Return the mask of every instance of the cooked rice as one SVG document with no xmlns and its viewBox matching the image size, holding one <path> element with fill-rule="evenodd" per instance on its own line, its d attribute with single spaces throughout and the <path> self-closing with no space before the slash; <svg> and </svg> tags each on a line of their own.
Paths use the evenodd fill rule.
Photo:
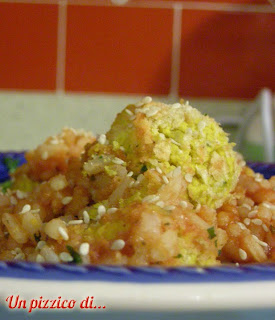
<svg viewBox="0 0 275 320">
<path fill-rule="evenodd" d="M 26 154 L 27 163 L 19 168 L 13 175 L 13 186 L 7 194 L 0 193 L 0 260 L 21 260 L 52 263 L 65 262 L 105 264 L 152 265 L 213 265 L 223 263 L 245 263 L 275 261 L 275 176 L 267 180 L 244 165 L 237 185 L 225 202 L 216 210 L 205 205 L 194 205 L 190 202 L 181 198 L 181 189 L 191 180 L 191 176 L 182 177 L 179 170 L 175 169 L 167 178 L 158 167 L 146 171 L 136 177 L 132 171 L 127 172 L 122 150 L 114 157 L 109 153 L 112 165 L 108 170 L 109 175 L 103 172 L 106 164 L 99 159 L 88 175 L 83 173 L 83 164 L 87 163 L 89 150 L 95 139 L 87 133 L 66 129 L 60 135 L 50 138 L 35 150 Z M 141 190 L 145 186 L 152 191 L 143 199 L 136 195 L 137 190 Z M 109 150 L 104 136 L 100 136 L 100 144 Z M 86 144 L 86 153 L 80 158 Z"/>
</svg>

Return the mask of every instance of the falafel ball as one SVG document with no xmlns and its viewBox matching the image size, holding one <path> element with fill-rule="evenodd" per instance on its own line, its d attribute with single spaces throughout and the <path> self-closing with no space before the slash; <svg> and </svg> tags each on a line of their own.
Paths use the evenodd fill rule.
<svg viewBox="0 0 275 320">
<path fill-rule="evenodd" d="M 229 143 L 228 136 L 214 119 L 201 113 L 187 103 L 176 103 L 171 105 L 144 99 L 142 103 L 128 105 L 123 111 L 119 113 L 106 136 L 114 150 L 123 150 L 126 158 L 127 169 L 133 171 L 137 176 L 145 166 L 148 170 L 154 168 L 163 173 L 164 177 L 179 166 L 187 184 L 186 192 L 183 196 L 183 200 L 187 200 L 194 204 L 204 204 L 214 208 L 220 207 L 236 185 L 241 169 L 238 163 L 236 154 L 233 150 L 234 143 Z"/>
</svg>

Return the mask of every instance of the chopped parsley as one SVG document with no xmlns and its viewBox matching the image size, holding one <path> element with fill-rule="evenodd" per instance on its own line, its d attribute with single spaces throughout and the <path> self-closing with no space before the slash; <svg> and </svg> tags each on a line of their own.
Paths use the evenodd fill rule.
<svg viewBox="0 0 275 320">
<path fill-rule="evenodd" d="M 12 181 L 11 180 L 7 180 L 9 181 L 6 181 L 2 183 L 0 183 L 0 189 L 4 194 L 6 193 L 8 189 L 10 189 L 12 185 Z"/>
<path fill-rule="evenodd" d="M 214 239 L 212 238 L 216 237 L 214 226 L 211 227 L 207 229 L 209 236 L 210 239 Z"/>
<path fill-rule="evenodd" d="M 148 169 L 146 165 L 144 164 L 141 169 L 140 172 L 143 173 L 147 171 Z"/>
<path fill-rule="evenodd" d="M 218 256 L 222 255 L 221 254 L 221 250 L 218 250 Z"/>
<path fill-rule="evenodd" d="M 271 225 L 270 226 L 270 230 L 272 234 L 275 234 L 275 227 Z"/>
<path fill-rule="evenodd" d="M 175 258 L 179 259 L 183 257 L 183 255 L 179 253 L 178 255 L 173 258 Z"/>
<path fill-rule="evenodd" d="M 167 226 L 171 224 L 170 223 L 168 222 L 163 225 Z"/>
<path fill-rule="evenodd" d="M 78 263 L 82 263 L 82 259 L 81 257 L 71 246 L 67 245 L 66 247 L 71 256 L 72 256 L 73 260 L 72 262 L 78 264 Z"/>
<path fill-rule="evenodd" d="M 214 243 L 215 243 L 215 247 L 217 248 L 217 238 Z"/>
<path fill-rule="evenodd" d="M 19 160 L 10 158 L 11 157 L 5 157 L 3 161 L 6 166 L 8 169 L 9 173 L 13 173 L 15 171 L 19 164 Z"/>
<path fill-rule="evenodd" d="M 34 238 L 36 242 L 39 242 L 41 239 L 41 233 L 40 232 L 36 233 L 38 234 L 34 233 Z"/>
</svg>

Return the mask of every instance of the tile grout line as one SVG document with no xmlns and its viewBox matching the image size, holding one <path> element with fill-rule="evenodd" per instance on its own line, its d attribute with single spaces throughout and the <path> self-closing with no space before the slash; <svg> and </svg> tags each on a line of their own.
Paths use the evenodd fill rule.
<svg viewBox="0 0 275 320">
<path fill-rule="evenodd" d="M 254 13 L 275 13 L 274 6 L 275 0 L 268 0 L 268 4 L 240 4 L 222 3 L 218 3 L 191 1 L 183 1 L 179 2 L 173 1 L 168 1 L 170 2 L 159 0 L 160 1 L 144 0 L 134 0 L 121 6 L 115 5 L 106 0 L 67 0 L 67 3 L 71 5 L 88 6 L 106 6 L 117 7 L 140 8 L 170 9 L 172 9 L 176 5 L 181 6 L 182 10 L 214 11 Z M 60 0 L 0 0 L 0 3 L 21 3 L 44 4 L 58 4 Z"/>
<path fill-rule="evenodd" d="M 241 4 L 221 3 L 217 3 L 193 1 L 182 1 L 178 2 L 174 1 L 164 1 L 160 0 L 156 1 L 150 0 L 133 0 L 129 2 L 122 6 L 114 5 L 108 1 L 104 0 L 68 0 L 69 4 L 89 6 L 108 6 L 117 7 L 140 8 L 144 8 L 167 9 L 172 9 L 176 6 L 180 6 L 184 10 L 191 10 L 214 11 L 239 12 L 270 13 L 274 13 L 274 8 L 269 4 L 264 5 L 258 4 Z M 270 1 L 275 1 L 273 0 L 267 0 Z"/>
<path fill-rule="evenodd" d="M 179 95 L 180 72 L 180 64 L 181 42 L 181 37 L 182 29 L 181 31 L 182 23 L 182 10 L 180 6 L 176 5 L 175 4 L 173 11 L 173 18 L 172 41 L 172 47 L 171 68 L 170 91 L 170 96 L 176 99 Z"/>
<path fill-rule="evenodd" d="M 56 4 L 56 5 L 58 4 L 60 0 L 0 0 L 0 3 L 8 3 L 21 4 L 19 3 L 24 4 Z"/>
<path fill-rule="evenodd" d="M 64 93 L 65 87 L 65 81 L 66 55 L 66 51 L 67 17 L 67 0 L 61 0 L 58 4 L 58 15 L 57 38 L 57 50 L 56 73 L 56 89 L 57 93 Z"/>
</svg>

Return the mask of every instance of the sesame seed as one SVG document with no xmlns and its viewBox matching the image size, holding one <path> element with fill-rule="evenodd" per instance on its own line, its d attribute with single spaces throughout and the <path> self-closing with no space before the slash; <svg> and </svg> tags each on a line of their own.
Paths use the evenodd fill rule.
<svg viewBox="0 0 275 320">
<path fill-rule="evenodd" d="M 268 247 L 268 244 L 266 242 L 259 240 L 259 244 L 264 247 Z"/>
<path fill-rule="evenodd" d="M 106 140 L 106 135 L 105 134 L 101 134 L 98 139 L 98 142 L 103 145 L 105 144 Z"/>
<path fill-rule="evenodd" d="M 262 220 L 260 219 L 255 219 L 251 220 L 252 222 L 253 223 L 256 225 L 260 225 L 258 226 L 262 225 Z"/>
<path fill-rule="evenodd" d="M 132 187 L 135 183 L 135 181 L 131 181 L 129 184 L 129 187 Z"/>
<path fill-rule="evenodd" d="M 164 203 L 163 201 L 159 201 L 155 204 L 161 208 L 163 208 L 165 204 Z"/>
<path fill-rule="evenodd" d="M 240 166 L 243 167 L 246 165 L 246 162 L 242 160 L 240 163 Z"/>
<path fill-rule="evenodd" d="M 58 191 L 59 191 L 65 188 L 66 184 L 64 180 L 58 177 L 55 177 L 57 178 L 53 178 L 50 182 L 50 185 L 53 190 Z"/>
<path fill-rule="evenodd" d="M 193 176 L 192 175 L 187 173 L 186 175 L 185 173 L 185 180 L 190 183 L 192 182 L 193 178 Z"/>
<path fill-rule="evenodd" d="M 257 215 L 258 211 L 256 210 L 254 210 L 250 212 L 249 211 L 248 216 L 249 218 L 253 218 Z"/>
<path fill-rule="evenodd" d="M 167 183 L 168 185 L 169 181 L 168 178 L 166 176 L 162 176 L 162 178 L 166 185 Z"/>
<path fill-rule="evenodd" d="M 116 164 L 121 165 L 125 163 L 122 159 L 116 157 L 111 161 Z"/>
<path fill-rule="evenodd" d="M 206 127 L 206 123 L 204 121 L 200 121 L 198 124 L 198 128 L 200 131 L 204 129 Z"/>
<path fill-rule="evenodd" d="M 44 151 L 41 155 L 42 160 L 47 160 L 48 158 L 48 151 Z"/>
<path fill-rule="evenodd" d="M 16 195 L 18 199 L 22 199 L 26 198 L 27 194 L 26 193 L 21 191 L 22 190 L 16 190 Z"/>
<path fill-rule="evenodd" d="M 268 244 L 267 243 L 260 240 L 256 235 L 252 235 L 253 239 L 259 244 L 264 247 L 268 247 Z"/>
<path fill-rule="evenodd" d="M 116 212 L 118 209 L 116 208 L 109 208 L 107 211 L 108 214 L 112 214 Z"/>
<path fill-rule="evenodd" d="M 187 100 L 185 104 L 187 106 L 189 106 L 189 101 Z"/>
<path fill-rule="evenodd" d="M 186 201 L 182 201 L 181 200 L 180 205 L 182 208 L 187 208 L 188 204 Z"/>
<path fill-rule="evenodd" d="M 99 219 L 106 213 L 106 209 L 104 205 L 100 205 L 97 210 L 98 216 L 97 214 L 97 219 Z"/>
<path fill-rule="evenodd" d="M 89 224 L 90 220 L 90 217 L 87 211 L 85 211 L 87 210 L 83 211 L 83 219 L 85 224 Z"/>
<path fill-rule="evenodd" d="M 189 128 L 186 130 L 186 134 L 191 135 L 192 135 L 193 132 L 191 128 Z"/>
<path fill-rule="evenodd" d="M 125 150 L 126 149 L 122 146 L 120 146 L 120 150 L 124 152 Z"/>
<path fill-rule="evenodd" d="M 83 220 L 81 219 L 77 220 L 72 220 L 68 222 L 68 225 L 79 225 L 83 223 Z"/>
<path fill-rule="evenodd" d="M 37 251 L 38 250 L 41 250 L 46 244 L 46 242 L 42 240 L 38 242 L 36 246 Z"/>
<path fill-rule="evenodd" d="M 62 227 L 58 227 L 58 231 L 61 236 L 65 241 L 69 240 L 69 237 L 67 231 Z"/>
<path fill-rule="evenodd" d="M 179 146 L 180 146 L 182 145 L 173 139 L 171 139 L 171 142 L 176 145 Z"/>
<path fill-rule="evenodd" d="M 129 177 L 131 177 L 133 175 L 133 171 L 131 171 L 126 175 Z"/>
<path fill-rule="evenodd" d="M 70 196 L 66 196 L 68 197 L 64 197 L 61 202 L 62 202 L 63 205 L 66 205 L 70 203 L 72 199 L 72 197 Z"/>
<path fill-rule="evenodd" d="M 250 225 L 251 221 L 249 218 L 245 218 L 244 221 L 245 225 L 248 225 L 246 226 Z"/>
<path fill-rule="evenodd" d="M 262 205 L 267 208 L 270 209 L 272 208 L 272 205 L 266 202 L 263 202 Z"/>
<path fill-rule="evenodd" d="M 163 133 L 159 133 L 159 137 L 163 140 L 165 139 L 165 135 Z"/>
<path fill-rule="evenodd" d="M 240 266 L 239 263 L 235 263 L 235 266 L 239 267 Z"/>
<path fill-rule="evenodd" d="M 119 240 L 116 240 L 112 243 L 111 248 L 111 250 L 121 250 L 123 249 L 125 245 L 125 241 L 121 239 L 117 239 Z"/>
<path fill-rule="evenodd" d="M 246 208 L 249 210 L 251 210 L 251 206 L 249 206 L 249 205 L 245 203 L 241 205 L 241 207 Z"/>
<path fill-rule="evenodd" d="M 28 212 L 31 211 L 31 206 L 29 204 L 25 204 L 27 205 L 24 205 L 21 211 L 20 213 L 19 211 L 19 214 L 23 214 Z"/>
<path fill-rule="evenodd" d="M 197 212 L 200 211 L 201 207 L 201 205 L 202 204 L 198 203 L 195 209 Z"/>
<path fill-rule="evenodd" d="M 152 107 L 146 112 L 146 116 L 149 117 L 156 115 L 159 111 L 159 108 L 157 107 Z"/>
<path fill-rule="evenodd" d="M 60 260 L 64 262 L 69 262 L 73 261 L 73 258 L 69 253 L 65 252 L 61 252 L 59 255 Z"/>
<path fill-rule="evenodd" d="M 14 260 L 24 260 L 25 259 L 25 255 L 22 251 L 21 253 L 18 253 L 14 258 Z"/>
<path fill-rule="evenodd" d="M 245 250 L 244 252 L 244 250 L 240 248 L 239 251 L 239 255 L 242 260 L 246 260 L 247 258 L 247 254 Z"/>
<path fill-rule="evenodd" d="M 260 178 L 255 178 L 255 181 L 258 182 L 262 182 L 262 179 Z"/>
<path fill-rule="evenodd" d="M 164 207 L 164 210 L 171 211 L 172 211 L 177 207 L 173 205 L 171 205 L 169 206 Z"/>
<path fill-rule="evenodd" d="M 58 142 L 57 138 L 53 138 L 50 142 L 51 144 L 55 145 L 59 144 L 59 140 Z"/>
<path fill-rule="evenodd" d="M 269 232 L 269 228 L 265 225 L 267 224 L 262 224 L 262 226 L 265 232 Z"/>
<path fill-rule="evenodd" d="M 135 111 L 136 115 L 138 113 L 142 113 L 146 114 L 149 110 L 149 107 L 144 107 L 140 109 L 136 109 Z"/>
<path fill-rule="evenodd" d="M 136 104 L 137 107 L 139 107 L 145 104 L 152 102 L 152 98 L 148 96 L 146 97 L 144 97 L 141 101 Z"/>
<path fill-rule="evenodd" d="M 89 243 L 83 243 L 80 245 L 79 252 L 80 254 L 86 256 L 84 255 L 88 255 L 90 247 Z"/>
<path fill-rule="evenodd" d="M 246 228 L 244 224 L 240 222 L 237 223 L 242 230 L 245 230 Z"/>
<path fill-rule="evenodd" d="M 147 104 L 152 102 L 152 98 L 149 96 L 147 96 L 142 99 L 143 103 Z"/>
<path fill-rule="evenodd" d="M 158 167 L 155 168 L 158 173 L 161 174 L 162 174 L 162 170 Z"/>
<path fill-rule="evenodd" d="M 36 257 L 36 262 L 41 263 L 45 262 L 45 258 L 40 254 L 39 253 Z"/>
<path fill-rule="evenodd" d="M 174 103 L 174 105 L 173 103 L 171 107 L 175 109 L 181 108 L 182 105 L 179 103 Z"/>
<path fill-rule="evenodd" d="M 159 196 L 155 195 L 149 195 L 145 197 L 144 197 L 142 201 L 142 202 L 146 202 L 151 203 L 159 200 Z"/>
<path fill-rule="evenodd" d="M 133 112 L 128 109 L 125 109 L 125 111 L 128 115 L 133 116 Z"/>
</svg>

